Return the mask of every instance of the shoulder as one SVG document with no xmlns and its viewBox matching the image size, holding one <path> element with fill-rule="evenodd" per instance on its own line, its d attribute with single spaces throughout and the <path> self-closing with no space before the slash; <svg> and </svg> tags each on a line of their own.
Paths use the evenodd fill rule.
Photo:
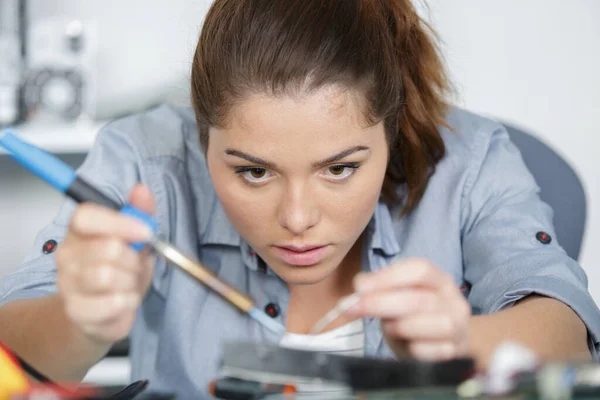
<svg viewBox="0 0 600 400">
<path fill-rule="evenodd" d="M 500 123 L 491 119 L 459 108 L 453 107 L 448 112 L 445 121 L 448 127 L 441 126 L 440 132 L 445 144 L 447 157 L 452 158 L 465 158 L 469 165 L 476 165 L 482 162 L 489 150 L 498 140 L 503 141 L 509 141 L 508 134 L 504 126 Z"/>
<path fill-rule="evenodd" d="M 130 190 L 136 183 L 141 182 L 150 186 L 155 194 L 175 189 L 168 187 L 167 182 L 179 182 L 187 187 L 189 181 L 206 189 L 210 189 L 211 184 L 205 163 L 204 155 L 199 142 L 194 114 L 191 109 L 167 105 L 162 105 L 149 110 L 117 119 L 104 126 L 98 134 L 94 144 L 88 153 L 83 163 L 78 169 L 78 174 L 116 199 L 124 202 Z M 177 193 L 183 193 L 183 189 Z"/>
<path fill-rule="evenodd" d="M 430 178 L 425 192 L 418 205 L 411 213 L 415 217 L 428 218 L 436 210 L 447 215 L 451 209 L 457 217 L 464 214 L 465 207 L 474 207 L 478 209 L 490 200 L 495 203 L 511 193 L 522 192 L 537 192 L 536 183 L 524 163 L 519 150 L 512 142 L 505 127 L 500 123 L 489 118 L 457 108 L 450 108 L 445 119 L 447 126 L 441 126 L 439 130 L 445 146 L 445 155 L 438 163 L 433 174 Z M 401 194 L 406 188 L 400 187 Z"/>
<path fill-rule="evenodd" d="M 440 127 L 440 133 L 444 141 L 446 153 L 445 157 L 441 160 L 436 169 L 436 174 L 442 175 L 447 178 L 460 176 L 463 183 L 463 195 L 468 195 L 476 181 L 484 177 L 493 178 L 495 173 L 502 173 L 506 175 L 510 169 L 517 175 L 528 175 L 519 150 L 511 140 L 506 128 L 500 123 L 489 118 L 458 108 L 450 108 L 446 120 L 448 127 Z"/>
<path fill-rule="evenodd" d="M 511 211 L 510 204 L 519 203 L 521 207 L 541 207 L 539 199 L 539 187 L 533 175 L 529 170 L 518 147 L 512 142 L 507 130 L 502 124 L 494 120 L 459 109 L 452 109 L 448 114 L 446 121 L 450 128 L 443 127 L 440 131 L 446 146 L 446 155 L 437 165 L 425 195 L 421 201 L 430 208 L 459 206 L 455 209 L 460 217 L 461 232 L 467 230 L 481 218 L 500 210 Z"/>
<path fill-rule="evenodd" d="M 130 151 L 136 160 L 141 161 L 164 157 L 169 157 L 185 161 L 187 150 L 190 146 L 199 146 L 195 117 L 192 109 L 188 107 L 179 107 L 171 105 L 161 105 L 147 111 L 120 118 L 108 123 L 99 133 L 94 147 L 111 146 L 117 145 L 119 151 Z"/>
</svg>

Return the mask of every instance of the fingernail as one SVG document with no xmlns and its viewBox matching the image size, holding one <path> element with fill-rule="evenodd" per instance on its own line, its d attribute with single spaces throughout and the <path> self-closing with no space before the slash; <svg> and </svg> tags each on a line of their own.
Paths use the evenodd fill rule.
<svg viewBox="0 0 600 400">
<path fill-rule="evenodd" d="M 130 297 L 128 301 L 129 301 L 129 305 L 133 308 L 137 308 L 140 304 L 141 303 L 141 299 L 139 295 L 138 294 L 134 294 L 129 296 Z"/>
<path fill-rule="evenodd" d="M 138 304 L 139 298 L 138 294 L 118 294 L 113 297 L 114 306 L 118 308 L 129 309 L 136 308 Z"/>
<path fill-rule="evenodd" d="M 113 306 L 117 308 L 120 307 L 121 307 L 125 304 L 126 300 L 124 295 L 120 294 L 119 294 L 112 296 Z"/>
<path fill-rule="evenodd" d="M 133 309 L 137 307 L 139 303 L 139 296 L 136 294 L 126 294 L 128 295 L 124 295 L 124 305 L 129 309 Z"/>
</svg>

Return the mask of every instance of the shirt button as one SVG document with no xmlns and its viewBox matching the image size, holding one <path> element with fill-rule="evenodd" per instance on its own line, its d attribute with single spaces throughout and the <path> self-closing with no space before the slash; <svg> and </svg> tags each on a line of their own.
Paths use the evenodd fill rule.
<svg viewBox="0 0 600 400">
<path fill-rule="evenodd" d="M 273 318 L 274 318 L 278 317 L 280 313 L 280 309 L 278 305 L 274 303 L 270 303 L 265 306 L 265 310 L 266 314 Z"/>
<path fill-rule="evenodd" d="M 552 240 L 551 236 L 545 232 L 541 231 L 536 233 L 536 238 L 540 243 L 545 244 L 549 244 Z"/>
<path fill-rule="evenodd" d="M 45 254 L 50 254 L 54 252 L 57 246 L 57 242 L 54 240 L 49 240 L 45 242 L 42 248 L 42 252 Z"/>
</svg>

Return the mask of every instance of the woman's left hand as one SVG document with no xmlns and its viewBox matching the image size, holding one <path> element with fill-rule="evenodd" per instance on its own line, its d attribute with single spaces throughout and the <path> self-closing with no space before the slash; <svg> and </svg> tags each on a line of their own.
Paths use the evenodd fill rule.
<svg viewBox="0 0 600 400">
<path fill-rule="evenodd" d="M 371 273 L 362 273 L 355 279 L 355 286 L 360 295 L 360 301 L 348 311 L 347 315 L 366 318 L 371 317 L 380 318 L 384 335 L 388 343 L 397 356 L 405 356 L 407 351 L 415 358 L 426 361 L 439 361 L 468 355 L 471 311 L 470 306 L 451 276 L 425 259 L 406 259 L 381 270 Z"/>
</svg>

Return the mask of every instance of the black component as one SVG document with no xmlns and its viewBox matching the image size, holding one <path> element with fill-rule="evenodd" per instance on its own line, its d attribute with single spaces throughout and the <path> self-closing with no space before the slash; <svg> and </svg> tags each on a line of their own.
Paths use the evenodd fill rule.
<svg viewBox="0 0 600 400">
<path fill-rule="evenodd" d="M 134 382 L 124 388 L 120 388 L 117 392 L 107 393 L 100 398 L 106 399 L 115 400 L 124 400 L 137 399 L 137 396 L 144 391 L 145 391 L 149 383 L 149 380 L 140 380 L 135 382 Z"/>
<path fill-rule="evenodd" d="M 266 273 L 267 271 L 267 266 L 264 260 L 260 257 L 259 256 L 257 260 L 257 264 L 258 270 L 262 273 Z"/>
<path fill-rule="evenodd" d="M 114 343 L 107 354 L 107 357 L 127 357 L 129 354 L 130 345 L 129 340 L 126 338 L 118 342 Z"/>
<path fill-rule="evenodd" d="M 147 392 L 146 390 L 149 384 L 149 380 L 140 380 L 135 382 L 134 382 L 124 388 L 115 388 L 111 390 L 108 388 L 104 388 L 102 396 L 97 398 L 85 399 L 83 400 L 174 400 L 176 399 L 175 395 L 171 393 L 153 392 L 151 391 Z"/>
<path fill-rule="evenodd" d="M 11 350 L 12 355 L 16 358 L 20 366 L 25 372 L 38 381 L 44 383 L 53 383 L 50 379 L 38 371 Z"/>
<path fill-rule="evenodd" d="M 57 242 L 56 241 L 51 239 L 45 242 L 42 248 L 42 252 L 45 254 L 49 254 L 53 253 L 56 249 L 57 245 Z"/>
<path fill-rule="evenodd" d="M 77 177 L 68 189 L 67 188 L 66 194 L 79 203 L 84 203 L 86 202 L 99 204 L 115 210 L 120 210 L 122 206 L 117 202 L 113 200 L 85 181 L 81 177 Z"/>
<path fill-rule="evenodd" d="M 261 399 L 267 396 L 282 393 L 286 390 L 284 385 L 278 385 L 264 384 L 257 382 L 228 377 L 215 380 L 211 384 L 210 392 L 213 396 L 219 399 L 228 400 L 256 400 Z"/>
<path fill-rule="evenodd" d="M 395 361 L 330 354 L 312 351 L 289 349 L 249 342 L 233 342 L 225 344 L 222 362 L 223 366 L 232 368 L 265 373 L 265 377 L 275 374 L 305 378 L 318 378 L 345 384 L 355 391 L 455 386 L 472 376 L 475 371 L 474 359 L 464 358 L 440 362 L 424 362 L 408 358 Z"/>
<path fill-rule="evenodd" d="M 265 306 L 265 310 L 266 314 L 273 318 L 275 318 L 279 316 L 280 312 L 280 307 L 275 303 L 269 303 Z"/>
<path fill-rule="evenodd" d="M 598 399 L 600 396 L 600 387 L 593 385 L 580 385 L 574 387 L 571 394 L 572 398 L 579 399 Z"/>
<path fill-rule="evenodd" d="M 135 397 L 131 400 L 175 400 L 176 396 L 173 394 L 169 393 L 165 393 L 147 392 Z"/>
<path fill-rule="evenodd" d="M 543 244 L 549 244 L 552 240 L 551 236 L 547 233 L 542 231 L 538 232 L 537 231 L 536 238 L 537 240 Z"/>
<path fill-rule="evenodd" d="M 22 94 L 23 101 L 26 111 L 31 113 L 43 109 L 60 116 L 68 120 L 73 120 L 81 114 L 83 106 L 83 89 L 84 87 L 82 73 L 76 69 L 65 69 L 58 67 L 44 67 L 37 69 L 30 69 L 23 85 Z M 70 88 L 71 96 L 55 103 L 52 99 L 48 97 L 48 86 L 57 85 Z"/>
</svg>

